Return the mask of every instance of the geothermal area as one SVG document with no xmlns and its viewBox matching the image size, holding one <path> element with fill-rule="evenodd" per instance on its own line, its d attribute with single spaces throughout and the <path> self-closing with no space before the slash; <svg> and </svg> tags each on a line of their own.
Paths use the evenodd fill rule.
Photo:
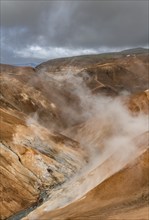
<svg viewBox="0 0 149 220">
<path fill-rule="evenodd" d="M 132 220 L 149 220 L 149 214 L 149 58 L 148 49 L 139 49 L 105 54 L 81 56 L 51 60 L 40 64 L 34 68 L 27 66 L 21 67 L 1 64 L 1 85 L 0 108 L 1 124 L 0 137 L 1 141 L 0 156 L 0 178 L 1 188 L 0 219 L 17 220 Z"/>
</svg>

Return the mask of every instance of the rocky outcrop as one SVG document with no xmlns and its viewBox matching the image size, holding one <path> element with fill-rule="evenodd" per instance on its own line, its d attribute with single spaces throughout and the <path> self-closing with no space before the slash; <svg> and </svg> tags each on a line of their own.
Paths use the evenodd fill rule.
<svg viewBox="0 0 149 220">
<path fill-rule="evenodd" d="M 145 90 L 145 91 L 138 93 L 134 95 L 130 96 L 127 102 L 128 107 L 131 111 L 132 112 L 136 114 L 141 113 L 139 112 L 144 112 L 145 114 L 149 114 L 149 90 Z"/>
<path fill-rule="evenodd" d="M 23 166 L 19 157 L 16 153 L 12 151 L 8 144 L 4 143 L 1 143 L 1 154 L 0 158 L 1 174 L 1 203 L 0 207 L 1 213 L 1 219 L 4 219 L 25 208 L 29 207 L 36 202 L 39 196 L 39 182 L 37 177 L 27 168 Z"/>
<path fill-rule="evenodd" d="M 34 124 L 26 125 L 25 121 L 15 116 L 16 112 L 10 111 L 2 109 L 1 112 L 1 129 L 1 156 L 0 160 L 1 180 L 1 204 L 0 208 L 1 212 L 1 219 L 4 219 L 32 206 L 36 206 L 45 200 L 48 192 L 49 194 L 51 189 L 62 184 L 77 172 L 87 162 L 87 155 L 83 151 L 78 143 L 64 136 L 57 133 L 50 133 L 47 129 L 42 127 L 38 124 Z M 44 193 L 44 197 L 40 196 Z"/>
</svg>

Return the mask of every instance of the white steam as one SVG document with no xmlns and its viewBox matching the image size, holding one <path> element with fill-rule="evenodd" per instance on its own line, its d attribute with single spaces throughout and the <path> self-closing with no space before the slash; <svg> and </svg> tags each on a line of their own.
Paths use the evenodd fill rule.
<svg viewBox="0 0 149 220">
<path fill-rule="evenodd" d="M 82 169 L 81 173 L 75 176 L 71 181 L 67 183 L 60 189 L 52 192 L 50 200 L 37 209 L 37 213 L 41 211 L 41 213 L 50 211 L 56 208 L 62 207 L 80 198 L 93 188 L 118 171 L 128 164 L 141 154 L 145 147 L 140 149 L 139 146 L 135 140 L 136 137 L 148 131 L 148 117 L 142 113 L 136 116 L 132 115 L 124 104 L 121 97 L 112 98 L 99 95 L 93 95 L 89 89 L 86 86 L 82 78 L 69 72 L 69 73 L 62 76 L 60 75 L 49 75 L 62 87 L 65 85 L 72 95 L 79 99 L 79 104 L 78 108 L 81 108 L 81 112 L 78 114 L 77 106 L 73 107 L 65 105 L 65 101 L 61 98 L 61 111 L 65 112 L 70 119 L 70 124 L 66 130 L 62 132 L 64 134 L 79 142 L 84 150 L 88 152 L 90 160 L 88 165 Z M 80 124 L 72 127 L 71 121 L 80 121 Z M 37 219 L 32 212 L 28 217 L 28 219 Z"/>
</svg>

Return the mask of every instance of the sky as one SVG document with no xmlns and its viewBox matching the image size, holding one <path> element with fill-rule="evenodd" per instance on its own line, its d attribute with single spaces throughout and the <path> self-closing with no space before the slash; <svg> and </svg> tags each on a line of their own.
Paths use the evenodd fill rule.
<svg viewBox="0 0 149 220">
<path fill-rule="evenodd" d="M 49 1 L 47 0 L 1 0 L 1 5 L 0 9 L 1 13 L 1 37 L 0 41 L 1 51 L 1 63 L 16 64 L 35 63 L 39 63 L 50 59 L 77 55 L 98 53 L 123 50 L 127 48 L 142 47 L 148 47 L 149 41 L 149 30 L 148 26 L 149 8 L 149 1 L 147 0 L 82 0 Z"/>
</svg>

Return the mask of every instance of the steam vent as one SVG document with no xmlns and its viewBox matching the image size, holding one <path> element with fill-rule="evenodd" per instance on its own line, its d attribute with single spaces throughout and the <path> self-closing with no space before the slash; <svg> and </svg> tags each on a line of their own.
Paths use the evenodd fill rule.
<svg viewBox="0 0 149 220">
<path fill-rule="evenodd" d="M 0 0 L 1 35 L 0 44 L 0 220 L 149 220 L 149 27 L 149 0 L 59 0 Z"/>
</svg>

